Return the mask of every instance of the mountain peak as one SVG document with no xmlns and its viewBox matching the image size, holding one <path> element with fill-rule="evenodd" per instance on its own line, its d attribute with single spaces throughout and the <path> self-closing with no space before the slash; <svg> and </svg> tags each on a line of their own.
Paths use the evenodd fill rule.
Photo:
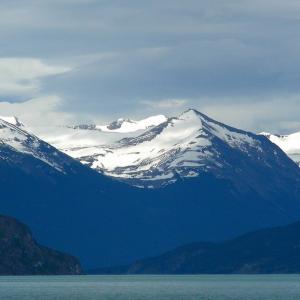
<svg viewBox="0 0 300 300">
<path fill-rule="evenodd" d="M 203 113 L 195 109 L 191 108 L 190 108 L 188 109 L 179 115 L 179 118 L 182 119 L 195 119 L 193 118 L 201 119 L 203 121 L 220 123 L 212 119 Z"/>
<path fill-rule="evenodd" d="M 193 109 L 190 108 L 179 115 L 179 118 L 187 118 L 197 116 L 200 114 L 197 110 Z"/>
<path fill-rule="evenodd" d="M 182 114 L 191 112 L 197 114 L 201 113 L 197 110 L 193 108 L 189 108 L 183 112 L 184 113 Z"/>
</svg>

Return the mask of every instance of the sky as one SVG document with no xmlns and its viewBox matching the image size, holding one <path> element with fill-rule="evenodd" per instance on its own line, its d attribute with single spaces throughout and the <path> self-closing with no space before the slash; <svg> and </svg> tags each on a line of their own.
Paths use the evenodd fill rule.
<svg viewBox="0 0 300 300">
<path fill-rule="evenodd" d="M 117 0 L 0 0 L 0 115 L 18 115 L 23 122 L 33 124 L 64 124 L 90 122 L 103 123 L 121 117 L 138 119 L 157 114 L 177 115 L 188 108 L 194 108 L 232 126 L 257 132 L 264 131 L 286 133 L 300 130 L 300 1 L 296 0 L 225 0 L 167 0 L 161 1 Z"/>
</svg>

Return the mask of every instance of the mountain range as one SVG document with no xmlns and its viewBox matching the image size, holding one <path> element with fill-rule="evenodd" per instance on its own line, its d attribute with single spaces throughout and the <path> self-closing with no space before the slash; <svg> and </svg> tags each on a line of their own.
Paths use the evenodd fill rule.
<svg viewBox="0 0 300 300">
<path fill-rule="evenodd" d="M 30 128 L 19 121 L 7 122 L 12 119 L 0 119 L 0 213 L 14 216 L 29 225 L 37 239 L 45 245 L 70 253 L 80 258 L 85 268 L 89 268 L 125 264 L 140 258 L 156 255 L 175 247 L 197 240 L 220 241 L 257 228 L 285 224 L 300 219 L 300 169 L 280 148 L 263 136 L 230 127 L 194 110 L 189 110 L 174 118 L 152 118 L 155 122 L 128 132 L 110 132 L 89 126 L 67 126 L 56 128 Z M 120 124 L 112 128 L 122 128 Z"/>
<path fill-rule="evenodd" d="M 254 153 L 254 159 L 256 164 L 258 159 L 262 159 L 259 154 L 255 154 L 260 147 L 257 135 L 254 140 L 250 133 L 246 133 L 217 122 L 195 110 L 191 109 L 176 117 L 168 118 L 161 115 L 151 117 L 138 121 L 127 119 L 120 119 L 107 125 L 100 125 L 90 124 L 70 126 L 58 129 L 48 128 L 30 128 L 45 140 L 65 153 L 99 172 L 138 187 L 155 188 L 167 185 L 176 181 L 178 177 L 196 177 L 203 172 L 213 172 L 219 177 L 221 168 L 230 169 L 231 163 L 230 158 L 224 155 L 224 145 L 233 149 L 241 150 L 245 153 Z M 273 135 L 262 133 L 278 146 L 292 158 L 291 147 L 277 143 Z M 236 178 L 236 173 L 230 175 Z M 295 144 L 296 137 L 291 143 Z"/>
</svg>

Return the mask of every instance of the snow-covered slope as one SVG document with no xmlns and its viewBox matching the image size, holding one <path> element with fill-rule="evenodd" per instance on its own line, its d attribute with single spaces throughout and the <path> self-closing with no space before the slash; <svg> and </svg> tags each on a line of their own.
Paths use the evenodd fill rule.
<svg viewBox="0 0 300 300">
<path fill-rule="evenodd" d="M 300 132 L 298 132 L 288 135 L 276 135 L 264 132 L 260 133 L 270 139 L 270 141 L 277 145 L 278 146 L 294 161 L 300 166 Z"/>
<path fill-rule="evenodd" d="M 96 146 L 100 145 L 104 145 L 113 143 L 123 138 L 129 136 L 135 136 L 139 133 L 131 133 L 127 134 L 111 132 L 103 132 L 99 130 L 89 130 L 81 128 L 68 126 L 42 126 L 26 127 L 26 131 L 32 132 L 43 140 L 47 141 L 48 143 L 65 152 L 70 149 L 78 149 Z"/>
<path fill-rule="evenodd" d="M 166 117 L 162 115 L 158 115 L 138 121 L 132 121 L 128 119 L 120 119 L 107 125 L 84 124 L 72 126 L 52 126 L 51 124 L 48 126 L 42 126 L 26 127 L 27 131 L 32 132 L 55 147 L 73 156 L 72 154 L 73 150 L 77 150 L 92 147 L 96 147 L 100 145 L 109 145 L 118 141 L 126 137 L 133 137 L 141 134 L 150 128 L 152 128 L 166 121 Z"/>
<path fill-rule="evenodd" d="M 70 163 L 70 159 L 65 155 L 52 146 L 41 140 L 34 135 L 27 132 L 20 128 L 22 123 L 18 122 L 14 122 L 18 119 L 12 118 L 5 118 L 8 120 L 12 122 L 12 123 L 8 122 L 3 119 L 0 119 L 0 159 L 13 164 L 22 164 L 22 160 L 18 161 L 19 157 L 33 157 L 46 164 L 57 171 L 64 173 L 66 169 Z M 18 125 L 11 124 L 13 123 L 17 124 Z"/>
</svg>

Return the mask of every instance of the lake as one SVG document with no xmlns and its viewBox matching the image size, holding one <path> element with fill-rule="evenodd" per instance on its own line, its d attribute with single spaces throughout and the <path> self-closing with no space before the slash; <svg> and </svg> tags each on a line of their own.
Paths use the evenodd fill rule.
<svg viewBox="0 0 300 300">
<path fill-rule="evenodd" d="M 0 300 L 63 300 L 67 299 L 74 300 L 142 300 L 227 300 L 231 299 L 242 300 L 283 300 L 300 300 L 300 276 L 295 275 L 217 275 L 202 275 L 198 276 L 44 276 L 12 277 L 8 276 L 0 277 Z"/>
</svg>

